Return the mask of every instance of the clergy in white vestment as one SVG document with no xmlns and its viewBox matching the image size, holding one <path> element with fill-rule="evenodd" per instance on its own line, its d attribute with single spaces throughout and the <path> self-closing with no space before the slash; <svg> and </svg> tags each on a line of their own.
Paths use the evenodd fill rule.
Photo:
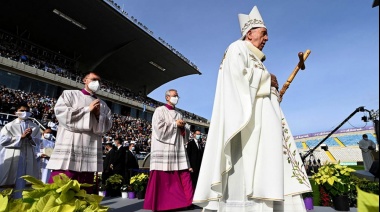
<svg viewBox="0 0 380 212">
<path fill-rule="evenodd" d="M 51 170 L 46 168 L 48 162 L 55 145 L 55 141 L 53 139 L 52 129 L 48 128 L 44 130 L 42 139 L 40 141 L 36 146 L 36 150 L 35 148 L 36 153 L 37 163 L 39 167 L 39 179 L 44 183 L 48 183 L 48 181 L 50 177 Z"/>
<path fill-rule="evenodd" d="M 100 76 L 93 72 L 86 74 L 83 80 L 85 87 L 81 90 L 65 90 L 58 99 L 54 109 L 55 115 L 59 122 L 55 147 L 46 168 L 53 170 L 49 179 L 49 183 L 53 182 L 52 178 L 56 175 L 63 173 L 72 179 L 76 179 L 81 183 L 93 183 L 94 176 L 94 172 L 100 172 L 103 170 L 102 147 L 102 135 L 106 133 L 112 126 L 112 120 L 111 111 L 105 102 L 98 98 L 95 94 L 100 88 Z M 86 191 L 91 192 L 91 188 Z"/>
<path fill-rule="evenodd" d="M 35 148 L 41 137 L 40 127 L 29 119 L 31 114 L 29 111 L 29 106 L 25 103 L 24 103 L 17 106 L 17 110 L 16 115 L 19 117 L 7 124 L 1 129 L 0 138 L 0 188 L 13 188 L 14 190 L 14 198 L 22 198 L 22 191 L 15 191 L 24 189 L 26 185 L 26 181 L 20 177 L 24 175 L 29 175 L 38 178 L 38 167 L 35 155 Z"/>
<path fill-rule="evenodd" d="M 262 50 L 268 39 L 268 33 L 263 20 L 255 5 L 249 15 L 239 14 L 239 20 L 242 37 L 230 45 L 226 51 L 219 69 L 216 91 L 211 121 L 200 172 L 193 200 L 193 204 L 203 207 L 205 211 L 241 212 L 254 211 L 287 211 L 291 212 L 306 211 L 301 195 L 303 193 L 311 191 L 311 186 L 288 125 L 280 107 L 278 99 L 278 84 L 275 76 L 269 73 L 263 63 L 265 56 Z"/>
<path fill-rule="evenodd" d="M 367 134 L 363 134 L 362 136 L 362 140 L 359 141 L 359 148 L 361 149 L 362 153 L 363 160 L 365 171 L 369 171 L 369 170 L 371 167 L 374 160 L 373 156 L 372 155 L 372 151 L 376 150 L 376 145 L 372 140 L 368 139 L 368 135 Z"/>
<path fill-rule="evenodd" d="M 185 149 L 185 145 L 188 139 L 188 135 L 183 118 L 182 114 L 175 109 L 175 106 L 178 102 L 179 97 L 176 90 L 170 89 L 165 94 L 167 104 L 156 108 L 152 118 L 152 131 L 150 161 L 150 175 L 146 191 L 144 203 L 144 209 L 155 211 L 159 211 L 174 210 L 191 206 L 192 202 L 193 191 L 189 169 L 189 164 Z"/>
</svg>

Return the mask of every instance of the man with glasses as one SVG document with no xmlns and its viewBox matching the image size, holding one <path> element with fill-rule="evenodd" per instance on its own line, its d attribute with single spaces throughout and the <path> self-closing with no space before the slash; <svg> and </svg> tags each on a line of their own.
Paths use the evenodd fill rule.
<svg viewBox="0 0 380 212">
<path fill-rule="evenodd" d="M 55 147 L 48 164 L 47 168 L 53 170 L 49 179 L 49 183 L 53 182 L 53 177 L 61 173 L 66 174 L 69 178 L 77 180 L 81 183 L 93 183 L 94 176 L 94 172 L 100 172 L 103 170 L 102 147 L 102 135 L 108 131 L 112 125 L 112 116 L 111 111 L 105 102 L 99 99 L 95 94 L 100 89 L 100 78 L 98 74 L 90 71 L 83 79 L 85 86 L 83 90 L 65 90 L 59 98 L 54 108 L 55 115 L 59 122 Z M 92 192 L 90 188 L 87 192 Z"/>
<path fill-rule="evenodd" d="M 161 211 L 172 210 L 189 207 L 192 203 L 193 190 L 192 186 L 188 159 L 186 154 L 185 145 L 189 136 L 185 127 L 185 122 L 181 113 L 177 111 L 175 107 L 178 102 L 179 98 L 177 91 L 172 88 L 165 93 L 166 105 L 157 107 L 152 118 L 152 132 L 149 181 L 147 186 L 144 204 L 144 209 L 155 211 Z"/>
<path fill-rule="evenodd" d="M 7 124 L 1 129 L 0 138 L 0 190 L 7 188 L 13 188 L 15 192 L 14 194 L 14 198 L 22 198 L 22 191 L 26 186 L 26 181 L 20 177 L 24 175 L 30 175 L 38 178 L 38 166 L 34 149 L 39 142 L 41 135 L 40 130 L 38 125 L 29 120 L 31 114 L 29 111 L 29 107 L 25 102 L 16 107 L 18 118 Z"/>
</svg>

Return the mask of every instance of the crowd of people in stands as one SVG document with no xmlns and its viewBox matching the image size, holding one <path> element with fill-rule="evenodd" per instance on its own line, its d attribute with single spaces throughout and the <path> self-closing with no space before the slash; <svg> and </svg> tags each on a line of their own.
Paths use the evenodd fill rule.
<svg viewBox="0 0 380 212">
<path fill-rule="evenodd" d="M 37 119 L 44 127 L 48 127 L 55 131 L 57 130 L 58 121 L 55 117 L 53 109 L 57 99 L 35 93 L 27 93 L 23 91 L 10 89 L 4 86 L 0 86 L 0 112 L 3 113 L 14 114 L 16 105 L 25 102 L 30 106 L 30 109 L 33 114 L 33 118 Z M 148 140 L 151 132 L 151 126 L 150 122 L 139 118 L 135 118 L 128 116 L 124 116 L 116 114 L 113 114 L 113 127 L 104 137 L 104 144 L 108 141 L 112 141 L 117 138 L 119 138 L 130 143 L 132 141 L 136 142 L 136 150 L 149 152 L 150 149 Z"/>
<path fill-rule="evenodd" d="M 20 39 L 18 39 L 8 34 L 0 32 L 0 56 L 16 61 L 20 62 L 39 69 L 82 83 L 83 73 L 76 71 L 75 66 L 75 61 L 69 59 L 59 54 L 46 50 Z M 110 81 L 102 80 L 101 90 L 135 101 L 154 108 L 155 108 L 164 104 L 147 97 L 143 96 L 141 92 L 137 93 L 137 94 L 127 88 Z M 193 120 L 206 123 L 207 119 L 198 116 L 183 110 L 179 110 L 184 114 L 184 117 Z"/>
<path fill-rule="evenodd" d="M 29 93 L 19 90 L 10 89 L 3 85 L 0 88 L 0 112 L 3 113 L 14 114 L 16 105 L 25 102 L 30 106 L 30 109 L 33 114 L 33 118 L 37 119 L 44 127 L 48 127 L 52 129 L 54 136 L 56 133 L 57 127 L 59 123 L 55 117 L 54 110 L 54 106 L 57 100 L 58 99 L 36 93 Z M 117 114 L 113 114 L 113 124 L 111 129 L 103 138 L 103 143 L 111 142 L 118 138 L 124 141 L 124 145 L 130 144 L 131 142 L 135 143 L 136 151 L 137 155 L 141 152 L 150 152 L 151 122 L 140 118 L 136 118 L 129 116 L 125 116 Z"/>
</svg>

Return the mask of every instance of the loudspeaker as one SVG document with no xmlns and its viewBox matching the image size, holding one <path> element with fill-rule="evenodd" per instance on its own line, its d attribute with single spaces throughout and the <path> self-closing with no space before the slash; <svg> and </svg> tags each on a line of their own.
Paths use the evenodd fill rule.
<svg viewBox="0 0 380 212">
<path fill-rule="evenodd" d="M 370 173 L 372 174 L 377 178 L 379 178 L 380 177 L 379 162 L 377 159 L 376 161 L 374 161 L 369 170 Z"/>
</svg>

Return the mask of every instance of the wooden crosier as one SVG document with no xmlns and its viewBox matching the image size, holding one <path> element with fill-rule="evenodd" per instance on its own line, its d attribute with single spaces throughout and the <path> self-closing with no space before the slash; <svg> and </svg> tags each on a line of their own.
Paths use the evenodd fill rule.
<svg viewBox="0 0 380 212">
<path fill-rule="evenodd" d="M 298 53 L 299 61 L 295 68 L 284 84 L 282 88 L 279 93 L 280 93 L 280 97 L 279 100 L 281 103 L 282 99 L 282 98 L 289 86 L 292 82 L 299 70 L 299 69 L 303 70 L 305 69 L 305 65 L 304 63 L 310 54 L 311 52 L 310 50 L 306 50 L 305 53 L 300 52 Z"/>
</svg>

